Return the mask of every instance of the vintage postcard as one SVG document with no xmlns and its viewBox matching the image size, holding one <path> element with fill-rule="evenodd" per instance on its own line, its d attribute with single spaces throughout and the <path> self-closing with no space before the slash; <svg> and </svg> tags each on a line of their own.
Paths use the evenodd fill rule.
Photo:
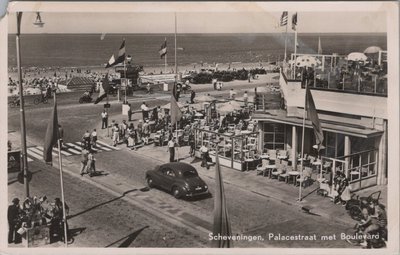
<svg viewBox="0 0 400 255">
<path fill-rule="evenodd" d="M 399 25 L 398 2 L 91 2 L 10 1 L 0 22 L 2 106 L 2 167 L 9 170 L 2 172 L 1 254 L 145 253 L 204 254 L 224 253 L 275 254 L 399 254 L 399 158 Z"/>
</svg>

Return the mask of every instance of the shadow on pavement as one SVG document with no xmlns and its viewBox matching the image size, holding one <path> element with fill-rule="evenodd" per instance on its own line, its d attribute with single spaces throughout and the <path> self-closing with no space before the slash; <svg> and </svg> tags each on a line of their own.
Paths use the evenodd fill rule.
<svg viewBox="0 0 400 255">
<path fill-rule="evenodd" d="M 129 193 L 137 190 L 138 189 L 133 189 L 125 192 L 120 196 L 114 198 L 108 201 L 106 201 L 97 205 L 96 205 L 78 213 L 68 216 L 67 215 L 67 219 L 70 219 L 85 213 L 89 211 L 93 210 L 97 208 L 120 199 Z"/>
<path fill-rule="evenodd" d="M 125 248 L 130 246 L 131 244 L 144 229 L 149 228 L 149 226 L 145 226 L 140 229 L 128 235 L 123 237 L 116 241 L 104 247 L 106 247 L 106 248 L 110 247 L 119 242 L 125 239 L 126 237 L 126 240 L 121 243 L 118 247 Z"/>
<path fill-rule="evenodd" d="M 32 178 L 33 176 L 33 175 L 37 173 L 42 171 L 43 170 L 39 170 L 34 172 L 30 171 L 29 172 L 29 176 L 30 174 Z M 10 185 L 19 181 L 18 180 L 19 177 L 16 178 L 18 179 L 13 180 L 8 182 L 8 185 Z M 22 182 L 23 185 L 23 180 L 21 180 Z"/>
</svg>

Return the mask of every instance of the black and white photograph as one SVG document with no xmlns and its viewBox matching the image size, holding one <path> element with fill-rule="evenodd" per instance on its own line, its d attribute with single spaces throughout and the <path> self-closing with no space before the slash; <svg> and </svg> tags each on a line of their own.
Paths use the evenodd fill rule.
<svg viewBox="0 0 400 255">
<path fill-rule="evenodd" d="M 180 254 L 185 247 L 185 253 L 211 254 L 218 251 L 205 248 L 234 248 L 225 252 L 309 254 L 366 254 L 372 250 L 380 254 L 398 254 L 399 250 L 399 135 L 399 47 L 398 2 L 298 2 L 50 2 L 5 2 L 0 25 L 2 105 L 2 165 L 9 170 L 2 174 L 1 250 L 6 254 L 74 253 L 80 251 L 72 248 L 104 248 L 98 252 L 167 253 Z M 236 248 L 260 248 L 251 251 Z M 149 248 L 169 248 L 163 251 Z"/>
</svg>

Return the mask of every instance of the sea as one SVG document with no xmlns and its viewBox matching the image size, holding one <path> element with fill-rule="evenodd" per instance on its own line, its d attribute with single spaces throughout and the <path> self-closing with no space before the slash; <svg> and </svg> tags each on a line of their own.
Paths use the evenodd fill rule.
<svg viewBox="0 0 400 255">
<path fill-rule="evenodd" d="M 113 54 L 117 54 L 123 40 L 126 42 L 126 54 L 132 56 L 132 63 L 147 66 L 164 66 L 165 60 L 161 58 L 158 52 L 165 39 L 167 42 L 167 64 L 174 67 L 175 43 L 175 34 L 108 34 L 104 35 L 98 34 L 21 34 L 21 48 L 22 64 L 23 68 L 34 67 L 71 67 L 104 66 Z M 180 34 L 176 35 L 177 47 L 177 59 L 178 65 L 230 63 L 276 62 L 283 59 L 286 41 L 288 57 L 294 50 L 294 33 L 276 33 L 274 34 Z M 343 55 L 353 52 L 363 52 L 368 46 L 378 46 L 385 50 L 387 49 L 387 37 L 385 33 L 379 34 L 302 34 L 298 33 L 298 53 L 316 53 L 318 48 L 318 42 L 320 38 L 323 54 L 337 53 Z M 8 38 L 8 62 L 9 68 L 16 67 L 16 46 L 15 35 L 10 34 Z"/>
</svg>

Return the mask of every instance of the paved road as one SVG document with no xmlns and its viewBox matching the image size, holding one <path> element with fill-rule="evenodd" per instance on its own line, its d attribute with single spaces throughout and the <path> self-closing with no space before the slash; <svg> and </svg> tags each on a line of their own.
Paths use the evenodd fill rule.
<svg viewBox="0 0 400 255">
<path fill-rule="evenodd" d="M 125 195 L 143 204 L 138 207 L 137 203 L 130 203 L 121 198 L 98 207 L 96 205 L 115 199 L 115 196 L 106 195 L 108 189 L 99 189 L 90 182 L 82 181 L 78 174 L 79 156 L 67 156 L 68 161 L 74 162 L 67 167 L 76 174 L 66 178 L 66 198 L 77 210 L 70 213 L 79 215 L 71 221 L 72 227 L 89 226 L 76 240 L 76 246 L 107 246 L 107 233 L 114 231 L 118 233 L 114 238 L 117 240 L 149 224 L 155 225 L 154 233 L 157 237 L 150 238 L 148 242 L 144 241 L 136 244 L 140 246 L 152 246 L 154 241 L 163 240 L 163 226 L 172 224 L 175 231 L 182 234 L 182 222 L 193 227 L 199 226 L 198 238 L 194 238 L 199 243 L 187 241 L 186 236 L 176 235 L 176 242 L 170 245 L 179 246 L 180 241 L 188 243 L 182 246 L 192 247 L 207 244 L 207 233 L 211 228 L 213 205 L 213 198 L 207 198 L 191 201 L 177 200 L 167 193 L 155 189 L 145 192 L 140 190 L 145 186 L 144 175 L 145 171 L 155 166 L 158 162 L 152 159 L 142 157 L 134 152 L 123 149 L 119 151 L 100 152 L 97 156 L 98 160 L 97 165 L 98 169 L 109 175 L 98 177 L 94 181 L 106 187 L 116 189 L 126 187 L 123 191 L 134 189 L 142 191 Z M 344 240 L 324 241 L 277 241 L 269 240 L 269 233 L 279 234 L 296 233 L 305 235 L 322 233 L 326 234 L 338 234 L 348 231 L 348 227 L 337 223 L 328 222 L 324 219 L 317 216 L 305 214 L 290 206 L 263 196 L 238 188 L 227 183 L 225 187 L 228 206 L 232 226 L 234 234 L 242 234 L 261 235 L 265 240 L 256 242 L 239 242 L 236 246 L 243 247 L 349 247 Z M 65 142 L 74 142 L 79 141 L 83 130 L 97 126 L 100 120 L 99 115 L 102 109 L 102 105 L 87 104 L 83 105 L 62 103 L 62 97 L 58 112 L 59 118 L 66 132 L 65 137 Z M 47 122 L 51 107 L 47 106 L 26 108 L 26 118 L 29 140 L 36 145 L 42 144 Z M 30 166 L 31 170 L 44 169 L 35 175 L 32 184 L 32 194 L 38 193 L 53 194 L 59 190 L 56 170 L 45 167 L 34 161 Z M 19 112 L 13 108 L 9 113 L 9 130 L 19 130 Z M 161 95 L 146 102 L 153 106 L 169 100 Z M 213 178 L 203 177 L 213 193 L 215 184 Z M 24 190 L 15 183 L 8 187 L 15 192 L 20 192 Z M 131 221 L 143 223 L 132 229 Z M 111 108 L 111 114 L 119 112 L 120 107 Z M 139 211 L 138 216 L 129 216 L 130 211 Z M 96 209 L 79 214 L 79 212 L 95 206 Z M 154 210 L 154 216 L 148 216 L 149 208 Z M 140 99 L 134 103 L 134 107 L 138 107 L 142 100 Z M 175 219 L 168 220 L 165 215 L 169 215 Z M 193 237 L 193 231 L 187 232 L 189 236 Z M 207 170 L 199 169 L 200 175 Z M 104 215 L 111 217 L 103 220 Z M 86 239 L 84 232 L 88 235 Z"/>
</svg>

